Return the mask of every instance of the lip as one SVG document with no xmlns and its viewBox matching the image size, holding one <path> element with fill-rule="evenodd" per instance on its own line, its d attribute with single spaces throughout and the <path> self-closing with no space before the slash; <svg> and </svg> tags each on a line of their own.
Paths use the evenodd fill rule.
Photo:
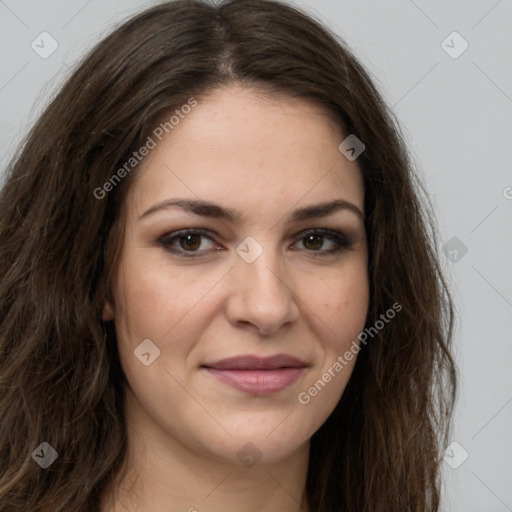
<svg viewBox="0 0 512 512">
<path fill-rule="evenodd" d="M 297 380 L 308 366 L 305 362 L 296 357 L 285 354 L 279 354 L 265 358 L 252 355 L 247 355 L 229 358 L 202 365 L 203 369 L 226 384 L 239 390 L 250 394 L 263 395 L 274 393 L 283 390 Z"/>
<path fill-rule="evenodd" d="M 298 358 L 287 354 L 278 354 L 268 357 L 263 357 L 252 355 L 242 355 L 224 359 L 211 363 L 207 363 L 202 366 L 219 370 L 273 370 L 283 368 L 303 368 L 307 366 L 305 362 Z"/>
<path fill-rule="evenodd" d="M 247 393 L 258 395 L 264 395 L 278 392 L 289 386 L 298 379 L 305 369 L 306 368 L 283 368 L 271 370 L 220 370 L 212 368 L 204 368 L 212 375 L 230 386 Z"/>
</svg>

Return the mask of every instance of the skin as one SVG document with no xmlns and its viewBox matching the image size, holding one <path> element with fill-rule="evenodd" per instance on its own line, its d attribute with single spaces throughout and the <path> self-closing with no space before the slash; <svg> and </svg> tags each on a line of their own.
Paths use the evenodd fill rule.
<svg viewBox="0 0 512 512">
<path fill-rule="evenodd" d="M 129 191 L 124 206 L 125 239 L 113 286 L 113 303 L 105 302 L 103 319 L 115 321 L 121 363 L 128 381 L 125 408 L 128 436 L 128 461 L 124 478 L 115 484 L 116 498 L 114 507 L 108 502 L 112 490 L 104 492 L 101 511 L 252 512 L 307 512 L 305 488 L 310 438 L 326 420 L 341 397 L 356 361 L 356 356 L 306 406 L 298 401 L 298 394 L 309 389 L 350 346 L 364 327 L 369 297 L 366 237 L 363 220 L 348 208 L 326 216 L 289 223 L 291 210 L 335 199 L 347 200 L 364 214 L 364 185 L 357 161 L 348 161 L 337 148 L 345 136 L 321 109 L 306 100 L 265 96 L 257 90 L 236 85 L 216 90 L 198 100 L 198 104 L 145 159 Z M 280 353 L 290 354 L 306 361 L 308 366 L 295 383 L 276 393 L 260 396 L 240 391 L 225 384 L 201 368 L 201 364 L 244 354 L 268 356 Z M 173 205 L 141 217 L 151 207 L 170 198 L 202 199 L 240 212 L 242 220 L 235 222 L 200 216 Z M 164 235 L 188 228 L 203 228 L 211 231 L 211 239 L 204 237 L 189 242 L 177 239 L 167 245 L 184 253 L 197 246 L 201 255 L 193 260 L 171 253 L 158 242 Z M 325 236 L 310 240 L 300 233 L 310 228 L 330 228 L 348 235 L 351 245 L 332 255 L 325 254 L 337 244 Z M 264 250 L 254 262 L 248 264 L 235 250 L 250 235 Z M 147 338 L 159 348 L 160 356 L 146 367 L 133 352 Z M 236 455 L 249 442 L 258 461 L 249 468 Z"/>
</svg>

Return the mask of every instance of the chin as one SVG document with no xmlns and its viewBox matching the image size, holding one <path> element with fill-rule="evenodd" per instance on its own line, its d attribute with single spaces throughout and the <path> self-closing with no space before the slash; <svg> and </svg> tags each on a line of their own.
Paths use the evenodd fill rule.
<svg viewBox="0 0 512 512">
<path fill-rule="evenodd" d="M 207 444 L 207 448 L 225 461 L 241 463 L 251 468 L 251 463 L 273 463 L 284 459 L 293 453 L 309 440 L 310 436 L 303 432 L 294 430 L 288 426 L 282 429 L 277 426 L 283 420 L 283 416 L 278 421 L 274 423 L 272 428 L 268 427 L 268 422 L 263 421 L 261 426 L 249 423 L 245 419 L 245 424 L 240 424 L 235 432 L 229 430 L 233 437 L 227 435 L 218 440 L 210 439 Z"/>
</svg>

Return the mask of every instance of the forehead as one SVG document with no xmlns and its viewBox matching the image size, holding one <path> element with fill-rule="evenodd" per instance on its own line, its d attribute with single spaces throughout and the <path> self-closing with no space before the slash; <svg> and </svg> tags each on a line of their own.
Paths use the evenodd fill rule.
<svg viewBox="0 0 512 512">
<path fill-rule="evenodd" d="M 168 134 L 163 137 L 142 164 L 129 194 L 131 204 L 139 214 L 153 203 L 177 196 L 200 199 L 224 204 L 240 211 L 276 211 L 301 201 L 305 203 L 342 198 L 351 201 L 363 211 L 364 201 L 363 180 L 357 163 L 346 159 L 337 148 L 345 136 L 328 113 L 312 102 L 297 98 L 264 96 L 256 90 L 233 86 L 216 90 L 198 99 L 198 105 L 187 114 L 182 114 L 179 121 Z"/>
</svg>

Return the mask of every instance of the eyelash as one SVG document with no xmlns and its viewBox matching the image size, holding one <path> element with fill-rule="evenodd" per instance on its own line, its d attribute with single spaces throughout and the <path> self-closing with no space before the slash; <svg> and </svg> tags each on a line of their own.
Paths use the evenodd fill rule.
<svg viewBox="0 0 512 512">
<path fill-rule="evenodd" d="M 310 252 L 317 253 L 313 257 L 327 257 L 336 254 L 344 249 L 351 247 L 352 242 L 349 238 L 339 231 L 327 229 L 319 229 L 315 228 L 301 232 L 302 236 L 297 238 L 298 242 L 310 236 L 322 236 L 335 243 L 336 247 L 327 251 L 321 251 L 309 250 Z M 200 258 L 205 251 L 193 251 L 177 250 L 170 247 L 173 242 L 185 236 L 190 235 L 202 236 L 214 241 L 208 230 L 197 228 L 193 229 L 186 229 L 166 234 L 158 240 L 158 243 L 167 251 L 184 258 Z"/>
</svg>

